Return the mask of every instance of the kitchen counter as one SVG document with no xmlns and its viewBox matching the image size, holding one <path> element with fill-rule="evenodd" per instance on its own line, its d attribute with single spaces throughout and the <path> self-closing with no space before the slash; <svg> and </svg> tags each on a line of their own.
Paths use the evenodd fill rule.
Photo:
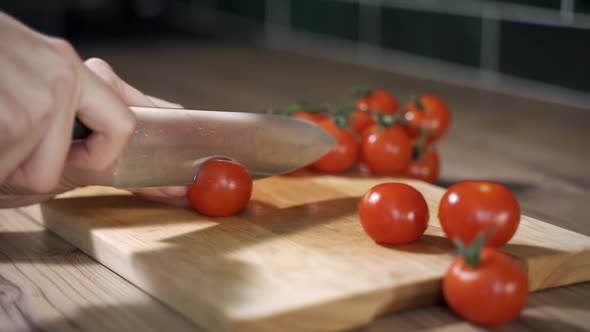
<svg viewBox="0 0 590 332">
<path fill-rule="evenodd" d="M 97 56 L 106 59 L 123 78 L 146 93 L 180 103 L 190 108 L 250 110 L 279 106 L 301 100 L 324 102 L 346 102 L 350 97 L 350 88 L 358 83 L 390 89 L 403 102 L 415 93 L 426 92 L 439 95 L 447 100 L 452 109 L 453 121 L 449 134 L 439 146 L 442 163 L 441 187 L 466 179 L 492 179 L 508 185 L 519 198 L 524 214 L 590 236 L 590 224 L 587 219 L 590 199 L 590 158 L 588 154 L 590 111 L 535 101 L 366 69 L 341 63 L 231 44 L 198 44 L 188 47 L 185 43 L 161 42 L 156 44 L 87 45 L 81 48 L 84 57 Z M 41 330 L 62 331 L 118 331 L 123 330 L 156 331 L 165 330 L 182 331 L 199 330 L 194 325 L 60 238 L 46 231 L 17 209 L 0 211 L 0 330 L 13 331 Z M 512 331 L 590 331 L 590 282 L 531 294 L 528 306 L 519 319 L 505 327 Z M 420 330 L 476 331 L 480 328 L 458 319 L 443 305 L 410 310 L 381 317 L 363 331 Z"/>
</svg>

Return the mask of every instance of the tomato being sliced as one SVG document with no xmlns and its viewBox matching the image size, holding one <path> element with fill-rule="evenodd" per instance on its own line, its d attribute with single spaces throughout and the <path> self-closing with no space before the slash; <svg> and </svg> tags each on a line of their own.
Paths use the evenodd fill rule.
<svg viewBox="0 0 590 332">
<path fill-rule="evenodd" d="M 325 173 L 336 174 L 344 172 L 349 169 L 357 161 L 359 148 L 357 140 L 354 134 L 350 130 L 337 127 L 332 120 L 320 121 L 320 125 L 330 133 L 337 141 L 337 145 L 330 150 L 329 152 L 311 165 L 312 169 Z"/>
<path fill-rule="evenodd" d="M 420 238 L 425 231 L 428 225 L 429 213 L 427 205 L 422 194 L 412 187 L 402 183 L 382 183 L 370 189 L 363 197 L 359 203 L 358 210 L 361 223 L 364 230 L 375 242 L 385 244 L 402 244 L 412 242 Z"/>
<path fill-rule="evenodd" d="M 412 156 L 412 142 L 402 127 L 395 125 L 379 131 L 379 126 L 375 125 L 363 132 L 361 146 L 361 159 L 366 165 L 372 173 L 380 175 L 394 174 L 402 171 L 407 167 L 411 160 Z"/>
<path fill-rule="evenodd" d="M 496 248 L 485 248 L 481 251 L 479 262 L 472 266 L 461 255 L 455 258 L 443 280 L 443 292 L 445 300 L 451 309 L 460 316 L 472 322 L 489 327 L 506 323 L 518 317 L 527 302 L 529 290 L 527 273 L 516 261 Z"/>
<path fill-rule="evenodd" d="M 486 246 L 501 247 L 509 241 L 517 230 L 520 220 L 520 206 L 514 195 L 504 185 L 488 181 L 464 181 L 451 186 L 444 194 L 440 202 L 438 214 L 441 225 L 448 239 L 452 241 L 456 238 L 469 245 L 480 233 L 485 233 L 488 239 Z"/>
<path fill-rule="evenodd" d="M 202 214 L 211 217 L 225 217 L 237 214 L 247 205 L 251 197 L 253 184 L 251 176 L 245 167 L 235 162 L 224 160 L 211 160 L 204 164 L 200 169 L 193 184 L 188 187 L 187 197 L 192 207 Z"/>
<path fill-rule="evenodd" d="M 402 174 L 407 177 L 424 181 L 433 184 L 438 180 L 439 173 L 440 167 L 440 163 L 438 154 L 436 150 L 427 150 L 423 155 L 421 160 L 412 160 Z"/>
<path fill-rule="evenodd" d="M 410 102 L 405 106 L 404 115 L 406 119 L 413 125 L 432 131 L 435 135 L 428 137 L 428 142 L 432 143 L 441 139 L 446 133 L 450 124 L 450 112 L 446 103 L 441 99 L 435 96 L 423 94 L 418 97 L 417 99 Z M 414 128 L 408 128 L 408 132 L 411 138 L 415 138 L 419 136 L 419 131 Z"/>
</svg>

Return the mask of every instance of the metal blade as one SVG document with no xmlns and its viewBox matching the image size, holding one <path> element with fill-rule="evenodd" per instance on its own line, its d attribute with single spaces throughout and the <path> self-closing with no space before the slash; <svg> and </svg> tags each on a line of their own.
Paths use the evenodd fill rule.
<svg viewBox="0 0 590 332">
<path fill-rule="evenodd" d="M 259 178 L 286 173 L 310 164 L 328 152 L 336 143 L 335 139 L 321 127 L 308 121 L 283 116 L 254 113 L 136 107 L 131 107 L 138 117 L 138 125 L 125 150 L 115 166 L 113 186 L 120 188 L 132 188 L 185 185 L 191 184 L 201 165 L 208 160 L 218 158 L 230 159 L 238 162 L 245 166 L 254 178 Z"/>
</svg>

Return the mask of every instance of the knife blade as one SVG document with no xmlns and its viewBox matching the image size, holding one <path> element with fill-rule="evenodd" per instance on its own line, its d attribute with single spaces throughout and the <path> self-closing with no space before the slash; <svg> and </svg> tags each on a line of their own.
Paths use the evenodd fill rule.
<svg viewBox="0 0 590 332">
<path fill-rule="evenodd" d="M 326 131 L 316 124 L 305 120 L 278 115 L 244 112 L 177 109 L 146 107 L 129 107 L 137 116 L 138 124 L 125 149 L 113 167 L 101 172 L 92 172 L 78 169 L 66 168 L 67 178 L 82 180 L 84 184 L 107 185 L 124 189 L 169 186 L 184 186 L 192 183 L 201 165 L 210 159 L 226 159 L 238 162 L 246 167 L 254 179 L 287 173 L 310 164 L 328 152 L 336 143 L 335 139 Z M 73 133 L 73 139 L 83 139 L 92 132 L 77 120 Z"/>
</svg>

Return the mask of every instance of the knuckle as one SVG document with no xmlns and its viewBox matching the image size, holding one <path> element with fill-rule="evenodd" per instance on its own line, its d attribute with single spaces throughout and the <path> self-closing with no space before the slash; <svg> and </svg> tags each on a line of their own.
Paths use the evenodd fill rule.
<svg viewBox="0 0 590 332">
<path fill-rule="evenodd" d="M 87 166 L 96 171 L 103 171 L 109 167 L 111 167 L 113 162 L 117 159 L 136 127 L 137 121 L 135 114 L 130 110 L 126 112 L 123 112 L 117 121 L 115 121 L 109 131 L 112 146 L 108 149 L 110 153 L 96 153 L 88 158 L 92 161 Z"/>
<path fill-rule="evenodd" d="M 99 58 L 91 58 L 85 61 L 86 66 L 92 70 L 96 74 L 112 88 L 116 91 L 122 91 L 122 87 L 120 79 L 109 64 L 105 61 Z"/>
<path fill-rule="evenodd" d="M 116 129 L 117 135 L 126 139 L 129 138 L 136 128 L 137 124 L 137 118 L 134 112 L 125 107 L 126 111 L 121 114 L 121 121 L 119 121 Z"/>
<path fill-rule="evenodd" d="M 11 117 L 10 121 L 6 121 L 1 124 L 0 129 L 0 135 L 4 137 L 3 141 L 10 143 L 18 142 L 29 133 L 32 128 L 32 123 L 31 118 L 24 113 L 20 112 Z"/>
<path fill-rule="evenodd" d="M 30 122 L 33 124 L 48 118 L 54 110 L 55 104 L 55 97 L 51 90 L 47 88 L 40 88 L 36 90 L 34 98 L 28 103 L 30 118 Z"/>
<path fill-rule="evenodd" d="M 62 56 L 70 57 L 74 57 L 76 56 L 76 52 L 73 46 L 67 41 L 63 39 L 59 38 L 50 38 L 50 43 L 57 52 L 58 53 Z"/>
<path fill-rule="evenodd" d="M 56 67 L 52 74 L 51 80 L 54 85 L 59 89 L 63 89 L 69 92 L 73 91 L 76 85 L 77 75 L 76 66 L 72 63 L 66 61 L 66 63 L 62 63 L 62 65 Z"/>
<path fill-rule="evenodd" d="M 112 68 L 107 62 L 100 58 L 94 57 L 88 59 L 83 63 L 89 67 L 96 70 L 101 71 L 112 71 Z"/>
<path fill-rule="evenodd" d="M 46 71 L 45 78 L 48 82 L 50 86 L 54 87 L 63 91 L 68 91 L 64 95 L 71 95 L 71 94 L 75 87 L 78 70 L 80 63 L 72 46 L 66 41 L 61 39 L 51 38 L 49 43 L 50 43 L 49 51 L 45 56 L 50 66 Z M 51 90 L 52 96 L 55 91 Z"/>
</svg>

